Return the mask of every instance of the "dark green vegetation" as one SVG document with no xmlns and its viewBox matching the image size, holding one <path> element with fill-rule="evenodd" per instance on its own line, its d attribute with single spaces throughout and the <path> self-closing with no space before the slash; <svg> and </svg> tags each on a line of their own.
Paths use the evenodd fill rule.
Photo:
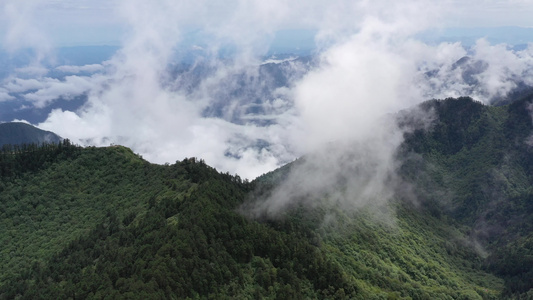
<svg viewBox="0 0 533 300">
<path fill-rule="evenodd" d="M 2 257 L 0 261 L 2 271 L 0 297 L 5 299 L 18 298 L 28 299 L 95 298 L 181 298 L 202 296 L 223 297 L 258 297 L 269 295 L 284 299 L 297 297 L 306 298 L 332 294 L 342 289 L 346 295 L 355 294 L 355 287 L 326 256 L 324 251 L 314 246 L 304 237 L 275 230 L 271 226 L 248 220 L 235 210 L 252 186 L 238 177 L 219 173 L 196 159 L 186 159 L 171 166 L 161 166 L 149 164 L 124 147 L 82 149 L 71 145 L 58 147 L 49 146 L 17 154 L 4 153 L 5 160 L 18 160 L 18 155 L 25 155 L 26 161 L 38 160 L 44 156 L 51 156 L 31 172 L 14 171 L 2 178 L 1 219 Z"/>
<path fill-rule="evenodd" d="M 51 132 L 42 130 L 32 126 L 28 124 L 16 122 L 9 123 L 0 123 L 0 147 L 7 145 L 37 144 L 48 143 L 57 143 L 61 141 L 61 138 L 55 134 Z"/>
<path fill-rule="evenodd" d="M 532 140 L 533 128 L 530 108 L 533 96 L 528 96 L 501 107 L 489 107 L 465 98 L 454 100 L 429 102 L 424 104 L 426 109 L 434 109 L 439 121 L 429 132 L 417 131 L 408 136 L 402 153 L 419 153 L 424 160 L 411 157 L 403 166 L 403 173 L 407 180 L 416 183 L 416 190 L 423 205 L 437 219 L 451 219 L 468 228 L 467 234 L 472 242 L 476 243 L 485 258 L 482 262 L 485 270 L 497 275 L 505 280 L 503 295 L 508 296 L 528 293 L 533 287 L 533 191 L 533 145 Z"/>
<path fill-rule="evenodd" d="M 318 298 L 353 299 L 489 299 L 526 297 L 533 286 L 533 238 L 532 151 L 526 142 L 533 131 L 528 105 L 531 99 L 525 98 L 503 107 L 486 107 L 467 98 L 423 103 L 423 110 L 435 112 L 436 120 L 429 130 L 419 130 L 406 134 L 406 141 L 398 152 L 400 178 L 412 188 L 409 193 L 400 190 L 387 209 L 365 208 L 351 212 L 332 206 L 305 207 L 296 205 L 277 218 L 253 220 L 241 213 L 242 204 L 271 191 L 291 168 L 291 164 L 250 183 L 238 177 L 220 173 L 195 158 L 164 166 L 150 164 L 124 147 L 80 148 L 65 141 L 58 145 L 26 146 L 1 152 L 0 213 L 0 299 L 94 299 L 231 298 L 308 299 Z M 409 126 L 410 119 L 407 113 L 400 115 L 404 126 Z"/>
</svg>

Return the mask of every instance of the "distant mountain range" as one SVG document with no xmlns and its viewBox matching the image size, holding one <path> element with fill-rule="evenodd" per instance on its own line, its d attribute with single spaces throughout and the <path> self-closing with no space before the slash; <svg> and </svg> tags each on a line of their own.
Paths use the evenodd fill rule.
<svg viewBox="0 0 533 300">
<path fill-rule="evenodd" d="M 0 147 L 7 144 L 15 145 L 26 144 L 58 143 L 63 139 L 54 133 L 49 131 L 45 131 L 28 124 L 19 122 L 12 122 L 10 123 L 0 123 Z"/>
<path fill-rule="evenodd" d="M 294 101 L 282 93 L 285 88 L 289 88 L 318 65 L 318 57 L 311 55 L 304 56 L 293 53 L 285 53 L 265 58 L 262 64 L 240 69 L 229 76 L 219 78 L 216 85 L 210 86 L 205 79 L 215 76 L 220 67 L 207 62 L 194 63 L 187 61 L 169 65 L 167 71 L 161 84 L 170 90 L 185 94 L 192 99 L 206 97 L 202 93 L 208 92 L 211 104 L 201 112 L 206 118 L 220 118 L 236 124 L 253 124 L 259 126 L 267 126 L 276 122 L 276 117 L 283 115 L 292 107 Z M 484 98 L 484 102 L 500 105 L 510 103 L 510 101 L 533 90 L 529 83 L 518 77 L 506 78 L 511 88 L 506 95 L 491 95 L 483 81 L 484 75 L 490 67 L 489 62 L 467 55 L 457 60 L 450 66 L 436 66 L 426 71 L 424 80 L 434 85 L 436 81 L 444 84 L 430 89 L 439 95 L 438 90 L 447 91 L 451 88 L 461 88 L 457 95 L 473 95 L 472 97 Z M 37 124 L 45 121 L 54 109 L 76 112 L 88 102 L 88 92 L 66 97 L 58 96 L 43 107 L 37 106 L 30 99 L 35 90 L 15 91 L 5 90 L 10 99 L 0 102 L 0 122 L 8 122 L 12 120 L 24 120 L 32 124 Z M 63 49 L 66 58 L 78 53 L 93 53 L 87 57 L 102 57 L 110 56 L 114 48 L 110 47 L 101 49 L 101 53 L 95 49 L 84 47 L 83 51 L 78 49 Z M 45 77 L 64 81 L 66 76 L 88 76 L 88 74 L 70 74 L 51 68 Z M 229 63 L 223 59 L 220 63 Z M 435 97 L 427 96 L 428 100 Z M 446 96 L 434 96 L 437 98 Z"/>
</svg>

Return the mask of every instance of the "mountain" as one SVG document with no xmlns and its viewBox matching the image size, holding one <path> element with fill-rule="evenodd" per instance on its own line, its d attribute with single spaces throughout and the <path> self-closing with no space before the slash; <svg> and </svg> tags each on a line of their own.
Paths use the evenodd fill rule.
<svg viewBox="0 0 533 300">
<path fill-rule="evenodd" d="M 0 123 L 0 146 L 7 145 L 35 144 L 50 143 L 58 143 L 63 139 L 52 132 L 42 130 L 30 125 L 25 123 L 15 122 L 9 123 Z"/>
<path fill-rule="evenodd" d="M 417 109 L 435 117 L 429 128 L 405 131 L 405 141 L 397 151 L 398 175 L 403 184 L 397 186 L 392 200 L 381 206 L 347 210 L 331 201 L 316 202 L 313 206 L 298 201 L 275 217 L 251 215 L 246 208 L 272 195 L 291 173 L 313 156 L 305 157 L 251 182 L 217 171 L 196 158 L 188 158 L 171 165 L 153 165 L 123 146 L 82 148 L 67 142 L 0 153 L 0 286 L 0 299 L 175 298 L 358 299 L 492 299 L 530 297 L 533 291 L 532 201 L 533 162 L 529 143 L 533 129 L 529 108 L 533 96 L 527 96 L 502 107 L 485 106 L 468 98 L 427 101 Z M 413 111 L 403 111 L 396 116 L 401 127 L 412 127 Z M 328 198 L 332 195 L 309 195 L 304 197 Z"/>
<path fill-rule="evenodd" d="M 216 86 L 205 86 L 205 79 L 216 75 L 220 70 L 215 66 L 203 63 L 187 64 L 178 64 L 170 68 L 168 80 L 164 83 L 176 90 L 184 91 L 191 96 L 206 88 L 210 89 L 212 100 L 209 106 L 202 113 L 203 117 L 220 118 L 236 124 L 252 123 L 258 126 L 265 126 L 270 125 L 275 121 L 273 117 L 282 113 L 288 108 L 274 106 L 269 102 L 280 98 L 279 89 L 287 87 L 293 82 L 303 77 L 316 62 L 316 59 L 310 56 L 301 57 L 281 54 L 275 59 L 271 58 L 266 60 L 258 66 L 241 69 L 231 75 L 226 77 Z"/>
<path fill-rule="evenodd" d="M 531 94 L 514 101 L 506 106 L 497 107 L 485 106 L 468 98 L 461 98 L 456 100 L 434 101 L 423 104 L 425 110 L 435 110 L 439 121 L 430 131 L 416 131 L 408 137 L 403 149 L 405 153 L 416 153 L 422 156 L 423 160 L 407 159 L 403 165 L 405 177 L 415 184 L 415 189 L 428 210 L 440 218 L 449 218 L 468 228 L 469 239 L 484 248 L 483 252 L 485 269 L 505 279 L 504 295 L 531 291 L 533 279 L 532 242 L 533 234 L 533 196 L 531 188 L 533 184 L 533 153 L 531 141 L 533 130 L 530 108 L 533 98 Z M 449 196 L 444 201 L 443 194 Z"/>
</svg>

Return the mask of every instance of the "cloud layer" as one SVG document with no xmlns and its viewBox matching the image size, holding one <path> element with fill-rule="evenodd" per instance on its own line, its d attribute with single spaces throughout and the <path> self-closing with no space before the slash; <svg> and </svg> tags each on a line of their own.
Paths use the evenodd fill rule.
<svg viewBox="0 0 533 300">
<path fill-rule="evenodd" d="M 58 99 L 69 100 L 81 95 L 87 95 L 87 102 L 76 111 L 56 109 L 38 126 L 81 143 L 101 146 L 118 143 L 131 147 L 150 161 L 161 163 L 197 156 L 219 169 L 253 178 L 307 153 L 318 151 L 328 144 L 340 141 L 354 145 L 373 145 L 384 152 L 361 150 L 361 156 L 376 169 L 372 182 L 385 182 L 390 176 L 393 150 L 400 143 L 398 130 L 383 124 L 383 116 L 431 98 L 468 95 L 487 103 L 503 98 L 521 83 L 532 85 L 533 50 L 511 51 L 504 45 L 491 45 L 481 39 L 472 49 L 465 49 L 460 43 L 425 44 L 415 38 L 420 31 L 440 23 L 454 13 L 450 3 L 436 4 L 431 1 L 268 1 L 229 1 L 219 4 L 208 1 L 112 1 L 113 18 L 126 28 L 121 49 L 106 63 L 81 66 L 57 66 L 43 72 L 43 59 L 50 50 L 46 35 L 33 18 L 47 1 L 24 2 L 8 1 L 3 6 L 4 16 L 14 11 L 19 18 L 7 17 L 7 33 L 4 43 L 10 49 L 34 47 L 38 56 L 27 70 L 41 70 L 30 75 L 22 70 L 5 78 L 0 87 L 0 102 L 22 99 L 38 108 L 47 107 Z M 312 59 L 263 60 L 276 31 L 287 28 L 316 28 L 317 51 Z M 179 53 L 192 52 L 199 53 L 191 66 L 181 66 Z M 187 39 L 192 31 L 196 37 L 194 48 Z M 27 32 L 27 40 L 17 40 Z M 220 53 L 231 53 L 231 58 Z"/>
</svg>

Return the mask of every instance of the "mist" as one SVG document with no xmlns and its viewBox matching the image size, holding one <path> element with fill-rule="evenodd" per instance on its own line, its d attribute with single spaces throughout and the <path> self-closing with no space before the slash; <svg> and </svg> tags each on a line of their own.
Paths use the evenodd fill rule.
<svg viewBox="0 0 533 300">
<path fill-rule="evenodd" d="M 338 1 L 279 2 L 233 1 L 217 4 L 206 1 L 115 1 L 107 13 L 123 30 L 120 49 L 109 61 L 84 66 L 54 65 L 49 27 L 41 26 L 42 18 L 36 17 L 46 1 L 27 2 L 9 1 L 2 5 L 3 15 L 17 14 L 3 22 L 8 30 L 1 45 L 12 53 L 26 47 L 35 49 L 36 56 L 24 70 L 15 71 L 3 80 L 0 87 L 0 101 L 23 101 L 36 108 L 48 107 L 59 99 L 72 99 L 83 94 L 88 100 L 76 110 L 55 109 L 37 126 L 84 145 L 107 146 L 113 143 L 128 146 L 153 163 L 173 162 L 188 157 L 198 157 L 220 170 L 252 179 L 305 155 L 310 157 L 279 190 L 276 197 L 266 201 L 266 210 L 279 212 L 290 199 L 279 196 L 288 191 L 288 195 L 325 193 L 348 207 L 389 200 L 396 170 L 395 151 L 402 141 L 403 132 L 388 116 L 428 99 L 454 96 L 470 96 L 485 103 L 493 103 L 501 100 L 521 84 L 531 85 L 532 47 L 516 52 L 505 45 L 492 45 L 481 38 L 472 49 L 457 43 L 427 44 L 417 38 L 417 34 L 445 22 L 456 13 L 453 2 L 438 4 L 428 1 Z M 315 49 L 309 57 L 278 57 L 269 51 L 277 31 L 286 29 L 312 29 L 315 33 Z M 346 190 L 336 193 L 327 189 L 339 180 L 349 181 Z M 188 55 L 190 63 L 183 67 L 184 53 Z M 62 73 L 59 78 L 51 77 L 51 72 Z M 428 119 L 432 116 L 419 115 L 419 119 Z"/>
</svg>

